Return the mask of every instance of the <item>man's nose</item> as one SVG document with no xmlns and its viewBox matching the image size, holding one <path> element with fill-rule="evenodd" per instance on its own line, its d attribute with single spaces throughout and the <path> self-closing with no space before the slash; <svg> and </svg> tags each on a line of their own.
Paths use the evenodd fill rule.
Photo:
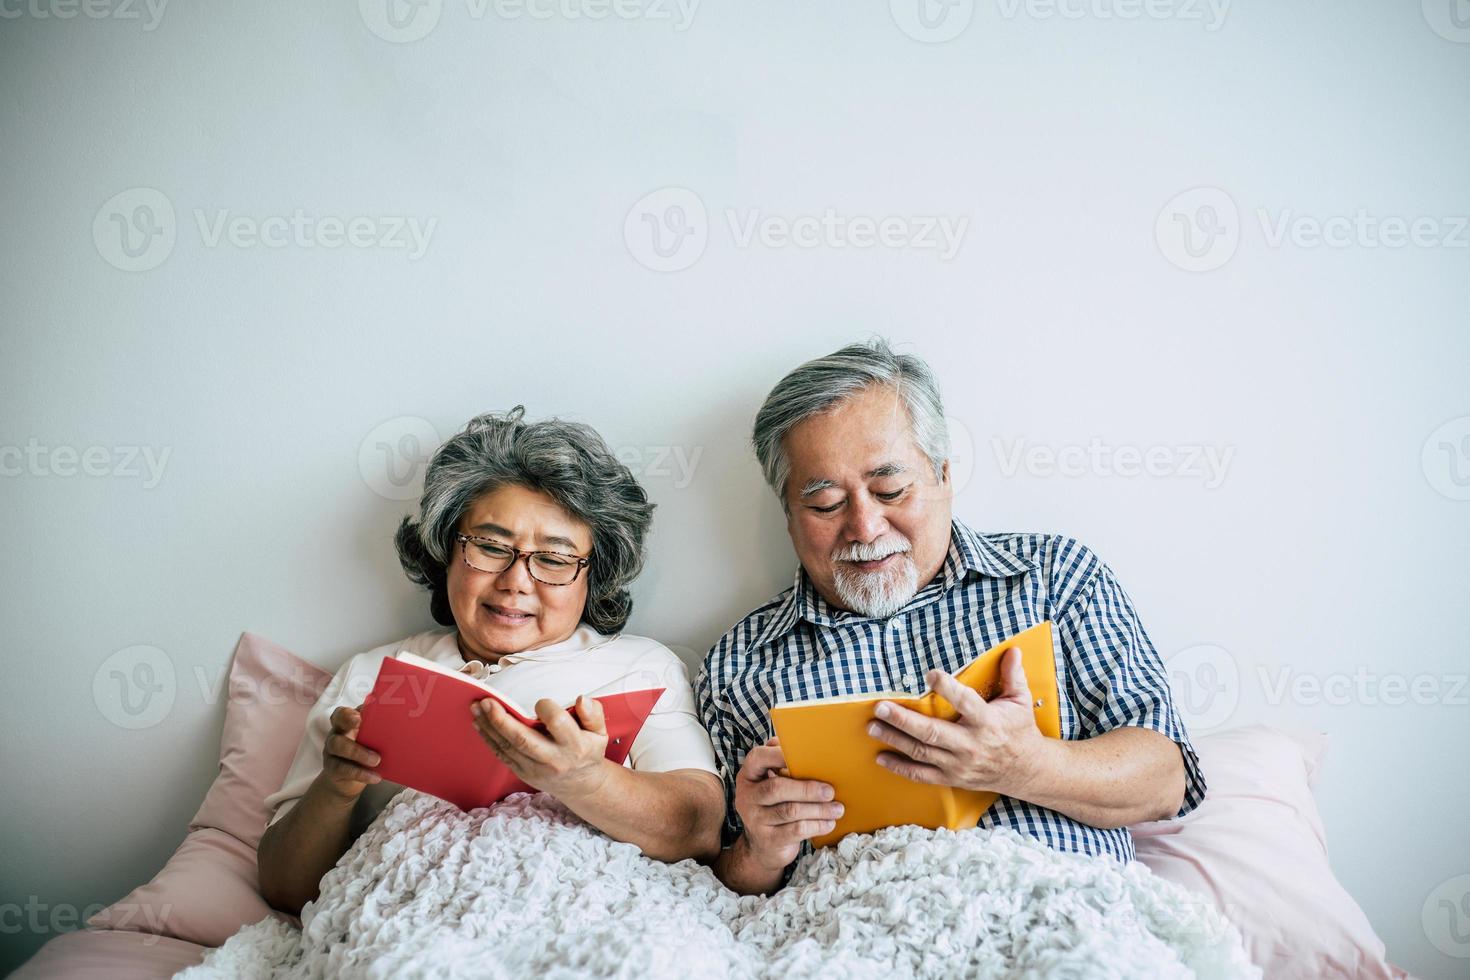
<svg viewBox="0 0 1470 980">
<path fill-rule="evenodd" d="M 858 495 L 850 498 L 844 530 L 847 540 L 866 544 L 876 540 L 888 530 L 888 524 L 878 503 L 866 495 Z"/>
</svg>

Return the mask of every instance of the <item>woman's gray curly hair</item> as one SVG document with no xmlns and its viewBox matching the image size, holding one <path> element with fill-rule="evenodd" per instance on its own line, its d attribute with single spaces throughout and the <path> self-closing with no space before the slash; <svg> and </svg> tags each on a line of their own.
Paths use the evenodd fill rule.
<svg viewBox="0 0 1470 980">
<path fill-rule="evenodd" d="M 568 512 L 591 527 L 593 538 L 587 599 L 581 620 L 602 633 L 615 633 L 624 628 L 633 606 L 628 586 L 643 568 L 645 539 L 655 507 L 629 469 L 615 458 L 600 435 L 588 425 L 556 419 L 525 423 L 523 405 L 504 414 L 487 413 L 470 420 L 463 430 L 438 448 L 427 468 L 417 521 L 406 516 L 394 536 L 400 561 L 409 579 L 430 589 L 432 617 L 443 626 L 455 625 L 447 593 L 447 567 L 455 552 L 459 519 L 476 498 L 510 483 L 546 493 Z"/>
</svg>

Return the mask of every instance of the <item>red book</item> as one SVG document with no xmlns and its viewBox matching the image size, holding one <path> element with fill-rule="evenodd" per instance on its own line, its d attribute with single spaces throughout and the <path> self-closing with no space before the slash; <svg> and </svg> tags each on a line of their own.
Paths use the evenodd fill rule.
<svg viewBox="0 0 1470 980">
<path fill-rule="evenodd" d="M 381 756 L 376 770 L 383 779 L 434 795 L 465 810 L 492 805 L 515 792 L 535 792 L 495 756 L 475 725 L 470 705 L 486 696 L 497 701 L 518 721 L 545 734 L 545 727 L 530 708 L 522 706 L 484 682 L 405 651 L 382 661 L 373 689 L 363 703 L 357 742 Z M 595 697 L 603 708 L 608 736 L 606 758 L 622 765 L 632 745 L 664 689 L 658 688 Z"/>
</svg>

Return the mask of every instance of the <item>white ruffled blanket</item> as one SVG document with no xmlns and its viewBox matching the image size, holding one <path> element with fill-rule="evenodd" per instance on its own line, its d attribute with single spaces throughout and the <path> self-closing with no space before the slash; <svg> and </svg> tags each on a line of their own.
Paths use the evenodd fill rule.
<svg viewBox="0 0 1470 980">
<path fill-rule="evenodd" d="M 696 861 L 663 864 L 590 828 L 549 796 L 524 794 L 467 814 L 433 797 L 405 789 L 323 879 L 320 897 L 303 910 L 301 931 L 273 918 L 246 927 L 178 978 L 250 978 L 571 977 L 682 978 L 893 977 L 1257 977 L 1235 928 L 1202 899 L 1153 875 L 1141 864 L 1057 853 L 1011 830 L 933 831 L 907 826 L 856 836 L 801 860 L 789 885 L 771 898 L 736 896 Z"/>
</svg>

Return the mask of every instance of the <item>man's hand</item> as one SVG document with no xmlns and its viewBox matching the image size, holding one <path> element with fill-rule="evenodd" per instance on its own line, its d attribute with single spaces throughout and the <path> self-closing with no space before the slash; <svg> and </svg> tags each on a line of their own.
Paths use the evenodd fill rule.
<svg viewBox="0 0 1470 980">
<path fill-rule="evenodd" d="M 608 738 L 602 705 L 593 698 L 582 696 L 576 702 L 577 721 L 552 699 L 543 698 L 535 704 L 536 715 L 546 725 L 546 736 L 516 720 L 495 699 L 485 698 L 473 704 L 474 723 L 495 754 L 525 783 L 565 801 L 593 798 L 608 777 L 605 754 Z"/>
<path fill-rule="evenodd" d="M 752 748 L 745 758 L 737 777 L 734 806 L 744 826 L 743 837 L 734 845 L 744 850 L 743 859 L 765 871 L 779 873 L 795 859 L 804 840 L 831 831 L 843 811 L 842 803 L 833 801 L 834 789 L 829 783 L 812 780 L 799 780 L 781 774 L 786 763 L 777 738 L 771 738 L 763 745 Z"/>
<path fill-rule="evenodd" d="M 925 678 L 933 689 L 958 710 L 956 721 L 939 720 L 885 701 L 878 704 L 869 734 L 898 750 L 879 754 L 879 764 L 913 781 L 995 792 L 1024 799 L 1028 787 L 1042 769 L 1048 741 L 1036 725 L 1031 694 L 1022 664 L 1021 650 L 1012 647 L 1002 655 L 1002 693 L 989 702 L 942 670 L 931 671 Z"/>
</svg>

